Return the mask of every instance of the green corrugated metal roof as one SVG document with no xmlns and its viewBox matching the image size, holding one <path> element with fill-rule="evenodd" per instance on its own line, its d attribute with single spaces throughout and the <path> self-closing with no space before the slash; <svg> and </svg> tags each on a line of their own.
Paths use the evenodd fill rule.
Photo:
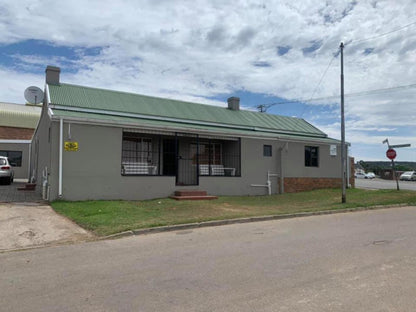
<svg viewBox="0 0 416 312">
<path fill-rule="evenodd" d="M 197 125 L 193 124 L 188 124 L 166 121 L 161 121 L 109 115 L 62 110 L 54 109 L 54 118 L 59 119 L 60 117 L 74 119 L 84 120 L 90 122 L 102 123 L 103 122 L 117 124 L 124 127 L 145 127 L 163 130 L 176 129 L 176 131 L 205 132 L 219 135 L 238 136 L 249 136 L 256 137 L 277 138 L 291 140 L 302 140 L 307 136 L 281 134 L 277 134 L 273 132 L 252 131 L 243 129 L 223 128 L 212 126 Z M 307 137 L 308 141 L 331 144 L 336 144 L 340 141 L 325 137 Z"/>
<path fill-rule="evenodd" d="M 136 114 L 140 115 L 140 119 L 146 119 L 146 116 L 153 117 L 162 117 L 178 119 L 182 120 L 182 124 L 191 123 L 196 121 L 216 124 L 220 127 L 225 124 L 229 126 L 259 128 L 271 130 L 274 132 L 288 133 L 307 136 L 326 137 L 326 134 L 304 120 L 299 118 L 289 117 L 242 110 L 236 111 L 221 107 L 173 100 L 115 91 L 65 84 L 59 85 L 48 85 L 51 105 L 59 106 L 59 109 L 72 109 L 101 111 L 114 112 L 114 116 L 120 113 Z M 99 118 L 106 119 L 103 114 Z"/>
<path fill-rule="evenodd" d="M 0 126 L 9 127 L 27 128 L 31 129 L 35 129 L 39 120 L 41 112 L 41 107 L 18 104 L 4 103 L 0 103 Z"/>
</svg>

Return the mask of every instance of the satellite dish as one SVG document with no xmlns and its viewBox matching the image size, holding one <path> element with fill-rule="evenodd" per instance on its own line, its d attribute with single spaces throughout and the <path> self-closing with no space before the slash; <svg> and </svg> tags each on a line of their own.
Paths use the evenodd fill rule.
<svg viewBox="0 0 416 312">
<path fill-rule="evenodd" d="M 29 86 L 24 92 L 24 96 L 28 103 L 33 104 L 38 104 L 42 102 L 44 98 L 44 94 L 42 90 L 39 88 L 35 86 Z"/>
</svg>

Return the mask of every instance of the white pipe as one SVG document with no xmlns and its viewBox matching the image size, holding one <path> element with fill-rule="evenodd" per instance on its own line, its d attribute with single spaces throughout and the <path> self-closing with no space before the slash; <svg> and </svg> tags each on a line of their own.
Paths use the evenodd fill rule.
<svg viewBox="0 0 416 312">
<path fill-rule="evenodd" d="M 284 183 L 283 162 L 283 147 L 281 147 L 279 148 L 280 160 L 279 166 L 280 176 L 280 194 L 283 194 L 284 192 Z"/>
<path fill-rule="evenodd" d="M 267 174 L 267 180 L 265 185 L 257 184 L 251 184 L 252 187 L 266 187 L 268 190 L 268 194 L 269 196 L 272 195 L 272 191 L 271 189 L 272 183 L 271 185 L 270 177 L 279 177 L 279 174 L 270 173 L 270 171 L 268 171 Z"/>
<path fill-rule="evenodd" d="M 60 127 L 59 146 L 59 185 L 58 196 L 61 197 L 62 197 L 62 168 L 63 150 L 63 120 L 64 119 L 60 118 Z"/>
<path fill-rule="evenodd" d="M 31 155 L 32 151 L 32 145 L 30 142 L 29 146 L 29 150 L 28 165 L 28 182 L 30 182 L 31 174 L 31 163 L 32 153 Z"/>
</svg>

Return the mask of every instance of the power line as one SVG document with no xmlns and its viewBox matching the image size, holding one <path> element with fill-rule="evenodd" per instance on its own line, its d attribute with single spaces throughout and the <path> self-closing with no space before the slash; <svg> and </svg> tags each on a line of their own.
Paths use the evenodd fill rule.
<svg viewBox="0 0 416 312">
<path fill-rule="evenodd" d="M 401 89 L 409 89 L 416 88 L 416 84 L 411 84 L 409 85 L 405 85 L 379 89 L 368 90 L 345 94 L 345 97 L 350 97 L 363 96 L 381 93 L 386 92 L 395 91 Z M 316 98 L 311 98 L 297 99 L 284 101 L 265 104 L 258 105 L 257 107 L 261 106 L 265 108 L 266 110 L 271 107 L 277 105 L 281 105 L 295 103 L 305 103 L 319 101 L 328 100 L 339 97 L 339 95 L 335 95 L 333 96 L 328 96 Z"/>
<path fill-rule="evenodd" d="M 330 61 L 324 72 L 321 77 L 310 98 L 311 99 L 312 99 L 321 83 L 327 72 L 331 65 L 333 61 L 337 56 L 337 53 L 334 53 L 333 56 Z M 305 106 L 300 116 L 304 116 L 303 115 L 305 111 L 306 107 Z"/>
<path fill-rule="evenodd" d="M 339 55 L 337 53 L 333 53 L 333 56 L 330 61 L 322 75 L 318 83 L 314 89 L 310 98 L 309 101 L 313 99 L 313 97 L 315 94 L 320 85 L 328 70 L 332 64 L 333 60 Z M 266 112 L 268 108 L 274 105 L 282 104 L 279 101 L 279 103 L 263 104 L 257 105 L 256 108 L 261 112 Z M 297 102 L 295 99 L 294 101 L 291 101 L 288 103 Z M 309 100 L 303 100 L 303 102 L 307 102 Z M 302 114 L 300 115 L 303 115 L 303 111 Z"/>
<path fill-rule="evenodd" d="M 325 100 L 338 97 L 339 96 L 331 96 L 313 99 L 313 97 L 321 83 L 331 65 L 333 61 L 340 53 L 334 53 L 327 67 L 321 77 L 317 85 L 312 93 L 311 98 L 307 99 L 290 100 L 288 101 L 257 105 L 256 108 L 261 112 L 266 112 L 268 108 L 277 105 L 293 103 L 300 102 L 305 103 L 320 100 Z M 402 30 L 411 26 L 416 25 L 416 21 L 408 24 L 393 30 L 372 37 L 354 40 L 351 41 L 344 45 L 344 47 L 348 45 L 353 45 L 358 43 L 372 40 L 380 38 Z M 407 88 L 412 88 L 416 87 L 416 84 L 412 84 L 414 85 L 400 86 L 390 88 L 370 90 L 353 93 L 345 94 L 345 97 L 360 96 L 375 94 L 379 92 L 383 92 L 390 91 L 398 89 Z M 301 115 L 303 115 L 305 108 L 304 109 Z"/>
<path fill-rule="evenodd" d="M 394 30 L 389 31 L 385 33 L 383 33 L 379 35 L 367 38 L 360 39 L 351 41 L 346 44 L 345 43 L 345 47 L 347 45 L 356 44 L 361 42 L 368 41 L 380 38 L 388 35 L 402 30 L 411 26 L 416 25 L 416 22 L 411 22 L 413 23 L 408 24 Z"/>
</svg>

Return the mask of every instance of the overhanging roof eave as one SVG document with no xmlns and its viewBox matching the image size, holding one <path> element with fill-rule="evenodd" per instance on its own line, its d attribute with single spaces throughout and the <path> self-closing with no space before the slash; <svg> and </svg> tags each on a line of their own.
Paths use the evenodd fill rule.
<svg viewBox="0 0 416 312">
<path fill-rule="evenodd" d="M 218 123 L 201 121 L 195 120 L 191 120 L 149 115 L 130 113 L 90 109 L 68 107 L 52 104 L 48 107 L 54 111 L 54 116 L 59 116 L 59 111 L 66 111 L 78 113 L 82 113 L 100 115 L 119 117 L 133 118 L 137 119 L 157 121 L 166 122 L 171 122 L 189 125 L 197 125 L 215 127 L 221 129 L 229 129 L 253 131 L 265 132 L 269 132 L 277 135 L 280 134 L 291 135 L 308 136 L 322 138 L 327 138 L 326 134 L 322 132 L 318 134 L 319 133 L 314 133 L 295 131 L 287 131 L 280 129 L 275 129 L 229 124 Z M 95 119 L 100 120 L 100 117 Z"/>
</svg>

